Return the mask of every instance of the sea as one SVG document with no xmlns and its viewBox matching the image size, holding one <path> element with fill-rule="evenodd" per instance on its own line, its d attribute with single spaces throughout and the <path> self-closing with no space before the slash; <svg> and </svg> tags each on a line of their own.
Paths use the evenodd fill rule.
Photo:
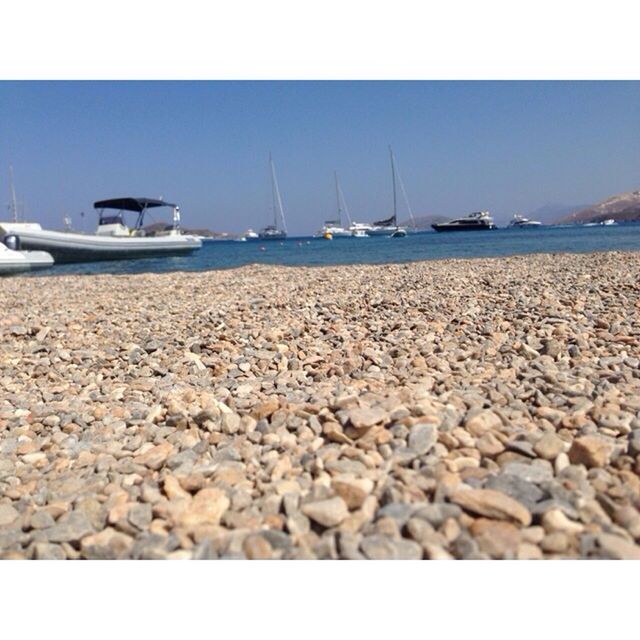
<svg viewBox="0 0 640 640">
<path fill-rule="evenodd" d="M 306 237 L 290 237 L 283 241 L 211 241 L 203 243 L 202 249 L 189 256 L 152 258 L 89 263 L 56 265 L 46 270 L 40 270 L 29 275 L 162 273 L 176 271 L 192 271 L 196 272 L 232 268 L 252 264 L 321 266 L 330 265 L 404 263 L 413 261 L 522 255 L 537 253 L 585 253 L 617 250 L 626 251 L 640 250 L 640 223 L 622 223 L 614 226 L 594 226 L 574 225 L 516 229 L 509 228 L 481 231 L 438 233 L 431 231 L 410 234 L 403 238 L 379 237 L 326 239 Z"/>
</svg>

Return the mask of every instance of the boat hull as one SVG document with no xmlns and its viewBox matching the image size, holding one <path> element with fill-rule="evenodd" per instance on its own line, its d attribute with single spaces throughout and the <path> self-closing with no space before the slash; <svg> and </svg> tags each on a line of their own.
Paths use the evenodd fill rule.
<svg viewBox="0 0 640 640">
<path fill-rule="evenodd" d="M 18 273 L 33 270 L 51 267 L 54 263 L 53 257 L 48 253 L 40 251 L 24 251 L 0 250 L 0 275 Z"/>
<path fill-rule="evenodd" d="M 20 239 L 21 249 L 49 252 L 57 264 L 100 261 L 137 259 L 153 257 L 187 255 L 201 248 L 203 242 L 192 236 L 120 237 L 40 230 L 14 230 Z"/>
<path fill-rule="evenodd" d="M 451 232 L 474 231 L 485 231 L 497 229 L 495 225 L 449 225 L 433 224 L 432 227 L 436 232 Z"/>
</svg>

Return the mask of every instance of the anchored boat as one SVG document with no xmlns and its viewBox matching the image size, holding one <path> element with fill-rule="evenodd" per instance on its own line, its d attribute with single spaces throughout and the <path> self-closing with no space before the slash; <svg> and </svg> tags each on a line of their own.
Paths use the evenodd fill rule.
<svg viewBox="0 0 640 640">
<path fill-rule="evenodd" d="M 287 238 L 287 233 L 282 202 L 279 190 L 276 176 L 274 164 L 270 153 L 269 160 L 271 175 L 272 195 L 273 199 L 274 221 L 274 225 L 268 225 L 259 231 L 258 238 L 262 240 L 283 240 Z M 282 228 L 278 228 L 278 217 L 281 220 Z"/>
<path fill-rule="evenodd" d="M 470 231 L 491 230 L 496 229 L 493 219 L 487 211 L 470 213 L 468 216 L 441 223 L 432 224 L 432 228 L 437 232 L 456 231 Z"/>
<path fill-rule="evenodd" d="M 202 241 L 193 235 L 182 235 L 180 228 L 180 211 L 177 205 L 154 199 L 129 197 L 94 202 L 94 208 L 100 211 L 97 231 L 93 234 L 70 231 L 55 231 L 44 229 L 38 223 L 0 223 L 0 230 L 4 229 L 5 233 L 14 234 L 19 237 L 22 248 L 49 252 L 57 263 L 82 262 L 141 258 L 157 256 L 168 256 L 189 254 L 201 248 Z M 173 209 L 173 222 L 160 232 L 148 236 L 143 227 L 145 215 L 150 208 L 169 207 Z M 124 215 L 127 211 L 138 213 L 135 224 L 131 229 L 125 224 Z M 118 212 L 114 215 L 104 213 L 113 210 Z"/>
<path fill-rule="evenodd" d="M 392 173 L 393 199 L 393 215 L 386 219 L 374 222 L 373 225 L 365 232 L 371 236 L 389 236 L 393 238 L 405 237 L 407 234 L 406 228 L 397 225 L 397 196 L 396 181 L 398 176 L 396 171 L 394 154 L 390 146 L 389 148 Z M 401 182 L 403 194 L 408 206 L 408 201 L 402 184 Z M 414 218 L 409 207 L 409 209 L 411 218 Z"/>
<path fill-rule="evenodd" d="M 543 224 L 540 221 L 532 220 L 525 217 L 520 214 L 514 214 L 513 218 L 510 222 L 508 226 L 511 228 L 524 228 L 539 227 Z"/>
</svg>

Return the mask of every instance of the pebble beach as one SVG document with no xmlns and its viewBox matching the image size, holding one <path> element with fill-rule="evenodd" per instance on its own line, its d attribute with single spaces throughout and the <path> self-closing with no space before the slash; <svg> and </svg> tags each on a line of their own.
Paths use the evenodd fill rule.
<svg viewBox="0 0 640 640">
<path fill-rule="evenodd" d="M 565 254 L 329 267 L 248 266 L 228 270 L 191 273 L 0 278 L 0 557 L 7 559 L 536 559 L 581 558 L 640 559 L 640 254 L 630 251 L 575 255 Z"/>
</svg>

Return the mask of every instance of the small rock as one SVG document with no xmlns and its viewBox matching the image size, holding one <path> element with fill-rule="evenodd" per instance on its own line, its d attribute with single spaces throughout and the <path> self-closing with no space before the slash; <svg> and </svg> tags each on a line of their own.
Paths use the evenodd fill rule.
<svg viewBox="0 0 640 640">
<path fill-rule="evenodd" d="M 81 542 L 81 553 L 83 558 L 96 560 L 115 559 L 123 559 L 129 557 L 134 543 L 133 538 L 110 527 L 107 528 L 98 533 L 83 538 Z"/>
<path fill-rule="evenodd" d="M 342 522 L 349 514 L 346 502 L 340 496 L 324 500 L 308 503 L 302 506 L 301 510 L 303 514 L 325 527 L 331 527 L 336 526 Z"/>
<path fill-rule="evenodd" d="M 600 533 L 597 537 L 598 544 L 606 556 L 613 559 L 630 560 L 636 560 L 640 559 L 640 546 L 627 541 L 615 535 L 604 533 Z"/>
<path fill-rule="evenodd" d="M 267 540 L 262 535 L 250 535 L 243 541 L 243 551 L 248 559 L 259 560 L 269 559 L 273 557 L 273 549 Z"/>
<path fill-rule="evenodd" d="M 583 436 L 574 440 L 568 453 L 569 458 L 572 464 L 583 464 L 589 468 L 606 466 L 609 462 L 613 448 L 609 443 L 597 436 Z"/>
<path fill-rule="evenodd" d="M 564 449 L 564 441 L 554 433 L 547 433 L 533 445 L 533 450 L 542 458 L 548 460 L 554 460 Z"/>
<path fill-rule="evenodd" d="M 513 520 L 525 526 L 531 524 L 531 513 L 523 504 L 504 494 L 490 489 L 463 489 L 456 489 L 450 497 L 451 501 L 469 511 L 495 519 L 508 520 Z"/>
<path fill-rule="evenodd" d="M 162 466 L 173 451 L 173 447 L 169 442 L 165 442 L 154 446 L 144 453 L 133 458 L 134 463 L 143 465 L 153 470 L 157 470 Z"/>
<path fill-rule="evenodd" d="M 19 517 L 19 513 L 12 505 L 8 504 L 0 504 L 0 527 L 4 526 L 9 525 L 15 521 Z"/>
<path fill-rule="evenodd" d="M 427 423 L 418 423 L 411 428 L 408 439 L 408 444 L 410 448 L 416 451 L 418 455 L 424 455 L 432 448 L 437 441 L 438 435 L 437 429 L 435 425 Z"/>
</svg>

